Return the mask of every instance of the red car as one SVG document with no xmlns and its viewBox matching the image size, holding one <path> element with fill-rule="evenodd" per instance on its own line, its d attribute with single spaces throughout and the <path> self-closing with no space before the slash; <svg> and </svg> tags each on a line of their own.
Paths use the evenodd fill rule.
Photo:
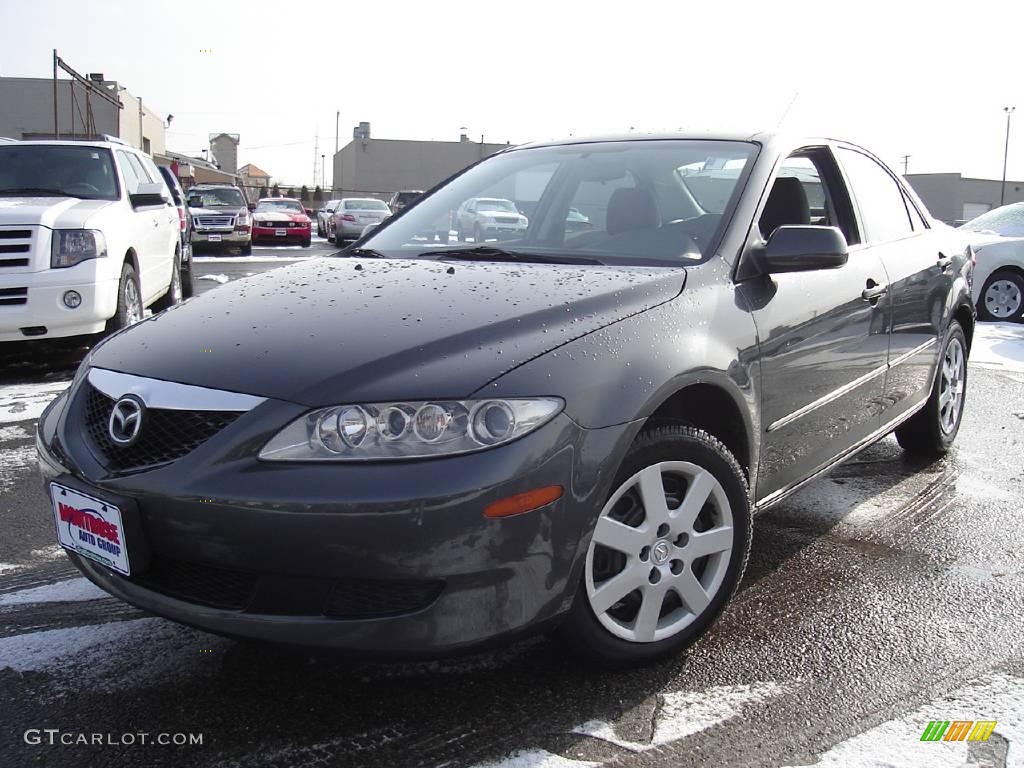
<svg viewBox="0 0 1024 768">
<path fill-rule="evenodd" d="M 299 199 L 278 197 L 260 199 L 253 212 L 252 243 L 272 241 L 277 242 L 290 242 L 299 241 L 303 247 L 309 247 L 311 243 L 311 221 Z"/>
</svg>

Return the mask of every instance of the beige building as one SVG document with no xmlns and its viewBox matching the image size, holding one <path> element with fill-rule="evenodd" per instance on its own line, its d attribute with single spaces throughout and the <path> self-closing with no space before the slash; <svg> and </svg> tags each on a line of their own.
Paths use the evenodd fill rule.
<svg viewBox="0 0 1024 768">
<path fill-rule="evenodd" d="M 164 120 L 124 87 L 99 75 L 90 76 L 91 87 L 120 101 L 120 108 L 96 93 L 88 93 L 85 87 L 68 79 L 57 79 L 57 132 L 61 138 L 95 139 L 107 135 L 119 138 L 132 146 L 152 154 L 164 153 L 165 147 L 165 133 Z M 54 137 L 54 81 L 49 78 L 26 78 L 0 77 L 0 136 L 18 139 L 41 139 Z"/>
<path fill-rule="evenodd" d="M 1005 196 L 1003 192 L 1003 182 L 999 179 L 984 179 L 963 177 L 960 173 L 925 173 L 905 175 L 905 179 L 909 182 L 934 217 L 949 224 L 953 225 L 970 220 L 1000 205 L 1000 200 L 1003 196 L 1006 204 L 1024 201 L 1024 182 L 1007 180 L 1005 184 Z"/>
<path fill-rule="evenodd" d="M 484 157 L 506 148 L 508 144 L 486 144 L 464 140 L 453 142 L 355 138 L 333 156 L 333 196 L 369 195 L 384 198 L 399 190 L 426 190 Z"/>
</svg>

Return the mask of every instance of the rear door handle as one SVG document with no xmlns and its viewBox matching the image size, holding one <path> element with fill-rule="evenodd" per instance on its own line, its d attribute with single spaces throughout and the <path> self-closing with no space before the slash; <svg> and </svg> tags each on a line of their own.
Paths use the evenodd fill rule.
<svg viewBox="0 0 1024 768">
<path fill-rule="evenodd" d="M 888 285 L 878 283 L 872 279 L 868 279 L 866 285 L 867 287 L 863 290 L 861 295 L 863 300 L 871 302 L 875 302 L 882 296 L 886 294 L 888 290 Z"/>
<path fill-rule="evenodd" d="M 951 265 L 953 260 L 951 256 L 947 256 L 940 252 L 938 255 L 938 259 L 936 265 L 944 272 L 948 271 L 948 270 Z"/>
</svg>

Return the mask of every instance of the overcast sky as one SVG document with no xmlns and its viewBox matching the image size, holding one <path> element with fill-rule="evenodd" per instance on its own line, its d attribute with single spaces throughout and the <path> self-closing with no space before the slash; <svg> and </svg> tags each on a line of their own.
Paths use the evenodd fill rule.
<svg viewBox="0 0 1024 768">
<path fill-rule="evenodd" d="M 403 0 L 344 2 L 97 0 L 0 0 L 0 75 L 51 77 L 53 48 L 80 73 L 101 72 L 125 86 L 158 113 L 175 115 L 166 138 L 170 149 L 198 155 L 210 133 L 229 132 L 241 135 L 240 163 L 255 162 L 285 184 L 312 182 L 315 138 L 329 162 L 335 146 L 335 112 L 341 110 L 341 146 L 357 121 L 371 121 L 373 137 L 456 140 L 463 125 L 475 140 L 516 143 L 569 135 L 696 128 L 775 128 L 837 136 L 862 143 L 902 170 L 902 155 L 910 154 L 909 172 L 948 171 L 993 178 L 1001 176 L 1006 105 L 1019 106 L 1010 140 L 1009 177 L 1024 180 L 1024 4 L 1016 0 L 944 3 L 859 2 L 757 3 L 625 2 L 407 2 Z"/>
</svg>

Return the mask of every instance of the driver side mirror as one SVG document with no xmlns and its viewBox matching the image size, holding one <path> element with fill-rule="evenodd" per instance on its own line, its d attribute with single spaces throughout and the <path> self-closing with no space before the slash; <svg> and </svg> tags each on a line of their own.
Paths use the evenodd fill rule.
<svg viewBox="0 0 1024 768">
<path fill-rule="evenodd" d="M 145 183 L 139 185 L 135 194 L 129 194 L 129 201 L 134 208 L 149 206 L 165 205 L 169 202 L 169 198 L 166 192 L 165 184 L 153 182 L 155 183 Z"/>
<path fill-rule="evenodd" d="M 250 212 L 255 211 L 256 207 L 256 203 L 251 202 L 247 204 L 247 207 Z"/>
<path fill-rule="evenodd" d="M 848 244 L 842 232 L 837 227 L 812 225 L 783 225 L 776 228 L 764 246 L 756 250 L 754 255 L 761 272 L 768 274 L 834 269 L 845 265 L 848 260 Z"/>
</svg>

